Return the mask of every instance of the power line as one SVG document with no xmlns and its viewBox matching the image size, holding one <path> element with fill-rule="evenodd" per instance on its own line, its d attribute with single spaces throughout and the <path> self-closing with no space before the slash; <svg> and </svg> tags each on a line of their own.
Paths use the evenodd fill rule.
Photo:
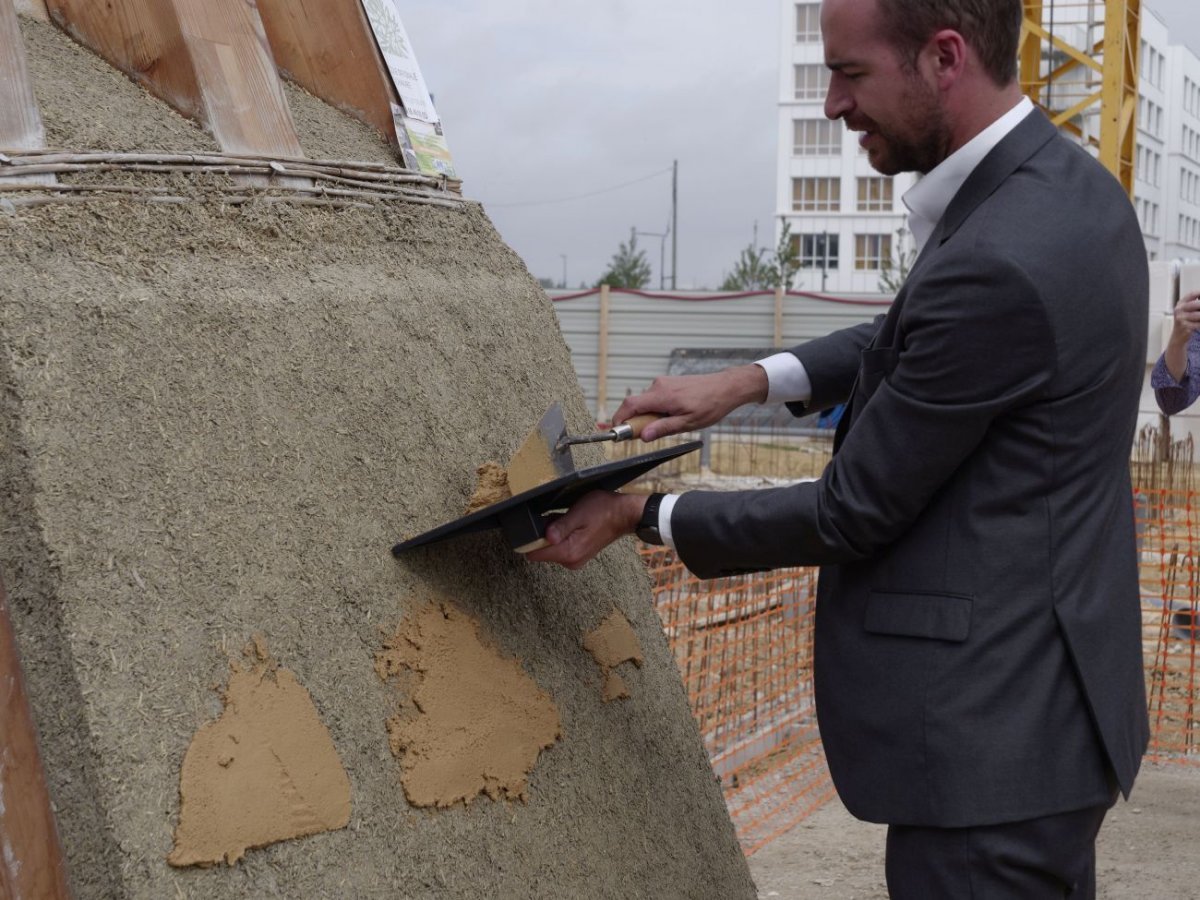
<svg viewBox="0 0 1200 900">
<path fill-rule="evenodd" d="M 672 171 L 671 166 L 643 177 L 586 193 L 553 199 L 504 203 L 489 203 L 485 201 L 480 201 L 484 206 L 490 208 L 505 208 L 547 205 L 569 202 L 609 193 L 656 178 Z"/>
</svg>

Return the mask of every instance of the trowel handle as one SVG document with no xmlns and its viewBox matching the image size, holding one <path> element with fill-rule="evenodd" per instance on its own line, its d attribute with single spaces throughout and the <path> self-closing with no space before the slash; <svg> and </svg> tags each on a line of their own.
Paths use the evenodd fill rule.
<svg viewBox="0 0 1200 900">
<path fill-rule="evenodd" d="M 645 427 L 651 423 L 659 420 L 663 416 L 652 414 L 643 414 L 632 417 L 622 424 L 615 426 L 612 430 L 614 434 L 613 440 L 617 442 L 635 439 L 640 437 Z"/>
</svg>

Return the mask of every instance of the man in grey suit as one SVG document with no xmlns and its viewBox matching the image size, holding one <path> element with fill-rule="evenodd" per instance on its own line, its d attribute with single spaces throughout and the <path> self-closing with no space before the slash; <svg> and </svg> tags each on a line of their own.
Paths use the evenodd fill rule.
<svg viewBox="0 0 1200 900">
<path fill-rule="evenodd" d="M 692 572 L 703 577 L 794 565 L 822 565 L 817 604 L 815 680 L 820 728 L 835 786 L 851 814 L 888 825 L 887 879 L 897 899 L 1094 897 L 1094 838 L 1118 791 L 1130 792 L 1147 740 L 1132 499 L 1128 463 L 1145 360 L 1148 276 L 1141 234 L 1129 201 L 1115 180 L 1021 96 L 1015 76 L 1021 0 L 824 0 L 822 24 L 830 83 L 825 114 L 846 122 L 880 173 L 917 170 L 927 176 L 904 197 L 921 253 L 889 312 L 871 324 L 845 330 L 752 365 L 707 376 L 664 378 L 620 407 L 616 421 L 647 411 L 665 415 L 643 439 L 710 425 L 744 402 L 787 400 L 797 413 L 849 402 L 839 427 L 832 462 L 817 482 L 770 490 L 643 497 L 595 492 L 549 528 L 550 547 L 529 556 L 577 568 L 622 533 L 666 538 Z"/>
</svg>

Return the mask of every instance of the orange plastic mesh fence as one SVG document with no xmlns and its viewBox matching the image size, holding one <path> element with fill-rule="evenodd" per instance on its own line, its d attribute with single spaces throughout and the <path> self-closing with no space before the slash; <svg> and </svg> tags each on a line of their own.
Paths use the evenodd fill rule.
<svg viewBox="0 0 1200 900">
<path fill-rule="evenodd" d="M 1138 539 L 1143 646 L 1151 735 L 1150 758 L 1200 766 L 1200 708 L 1200 566 L 1200 494 L 1197 490 L 1192 440 L 1173 442 L 1155 429 L 1146 429 L 1139 435 L 1132 466 Z"/>
<path fill-rule="evenodd" d="M 747 855 L 797 823 L 834 795 L 819 741 L 813 704 L 812 635 L 816 577 L 815 569 L 789 569 L 702 582 L 691 575 L 669 548 L 642 546 L 654 586 L 655 601 L 715 771 L 721 781 L 730 812 Z"/>
<path fill-rule="evenodd" d="M 834 797 L 816 726 L 812 674 L 812 635 L 817 570 L 792 569 L 707 581 L 694 579 L 670 549 L 641 546 L 653 583 L 656 605 L 672 647 L 692 707 L 745 852 L 750 855 Z M 1191 441 L 1173 443 L 1153 429 L 1142 432 L 1133 453 L 1134 504 L 1138 535 L 1144 658 L 1151 731 L 1150 757 L 1162 761 L 1200 765 L 1200 495 L 1196 485 Z M 802 452 L 782 445 L 772 448 L 787 458 Z"/>
<path fill-rule="evenodd" d="M 1197 557 L 1200 550 L 1200 496 L 1194 492 L 1180 493 L 1165 489 L 1139 491 L 1137 504 L 1141 551 L 1141 590 L 1144 658 L 1151 731 L 1150 756 L 1200 765 L 1200 710 L 1196 707 L 1200 684 L 1200 642 L 1197 625 L 1200 614 L 1200 568 Z"/>
</svg>

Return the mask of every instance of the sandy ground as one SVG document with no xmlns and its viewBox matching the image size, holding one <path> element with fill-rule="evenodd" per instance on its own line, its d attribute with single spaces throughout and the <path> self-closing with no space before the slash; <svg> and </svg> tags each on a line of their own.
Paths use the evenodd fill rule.
<svg viewBox="0 0 1200 900">
<path fill-rule="evenodd" d="M 1200 767 L 1146 764 L 1128 803 L 1120 802 L 1110 813 L 1098 838 L 1098 897 L 1104 900 L 1181 900 L 1200 896 L 1200 852 L 1196 852 L 1200 828 Z M 749 859 L 760 897 L 790 900 L 886 900 L 883 863 L 885 827 L 856 821 L 836 800 Z"/>
</svg>

